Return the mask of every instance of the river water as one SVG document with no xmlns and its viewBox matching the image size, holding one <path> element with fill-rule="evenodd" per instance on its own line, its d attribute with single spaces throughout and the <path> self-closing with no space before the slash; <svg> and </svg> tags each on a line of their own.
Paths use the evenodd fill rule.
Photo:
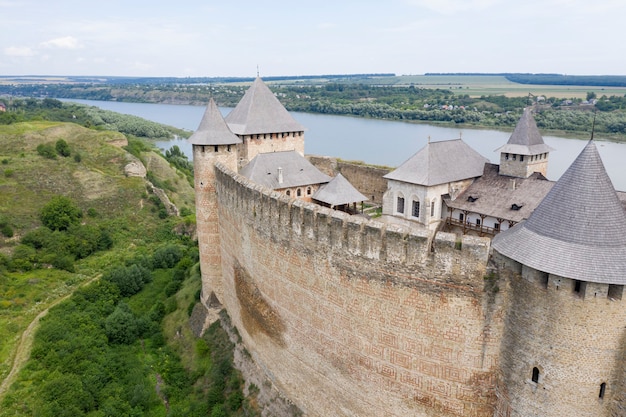
<svg viewBox="0 0 626 417">
<path fill-rule="evenodd" d="M 474 149 L 495 163 L 499 163 L 499 153 L 494 151 L 507 142 L 511 132 L 493 130 L 447 127 L 426 124 L 379 120 L 350 117 L 292 112 L 293 117 L 306 128 L 305 135 L 305 150 L 306 154 L 332 156 L 347 160 L 363 161 L 367 163 L 395 167 L 399 165 L 424 146 L 429 139 L 433 141 L 461 138 Z M 114 102 L 72 99 L 66 100 L 94 106 L 124 114 L 129 114 L 190 131 L 197 129 L 206 106 Z M 584 140 L 552 136 L 544 136 L 544 141 L 554 149 L 549 155 L 548 178 L 556 181 L 575 159 L 588 141 Z M 626 191 L 626 144 L 606 141 L 596 135 L 596 144 L 609 175 L 616 189 Z M 157 146 L 165 150 L 176 143 L 191 160 L 191 147 L 184 139 L 158 142 Z M 225 115 L 232 109 L 222 107 L 221 112 Z"/>
</svg>

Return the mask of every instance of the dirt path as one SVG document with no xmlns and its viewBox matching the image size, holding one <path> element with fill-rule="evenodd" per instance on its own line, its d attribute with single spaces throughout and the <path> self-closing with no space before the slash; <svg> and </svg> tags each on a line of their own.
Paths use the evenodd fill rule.
<svg viewBox="0 0 626 417">
<path fill-rule="evenodd" d="M 25 362 L 29 359 L 35 332 L 38 327 L 41 318 L 42 318 L 48 313 L 49 309 L 70 297 L 76 290 L 98 279 L 99 275 L 81 284 L 68 294 L 54 301 L 44 310 L 37 315 L 22 334 L 20 341 L 17 347 L 10 372 L 0 385 L 0 402 L 1 402 L 8 389 L 14 381 Z"/>
</svg>

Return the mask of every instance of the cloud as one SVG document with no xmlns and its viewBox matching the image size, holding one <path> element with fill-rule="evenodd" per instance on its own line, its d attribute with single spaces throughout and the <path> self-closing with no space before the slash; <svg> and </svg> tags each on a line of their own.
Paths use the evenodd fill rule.
<svg viewBox="0 0 626 417">
<path fill-rule="evenodd" d="M 6 47 L 4 50 L 5 55 L 15 57 L 28 57 L 33 56 L 36 54 L 35 53 L 31 48 L 27 47 L 18 47 L 13 46 L 9 47 Z"/>
<path fill-rule="evenodd" d="M 41 46 L 48 48 L 71 49 L 77 49 L 82 47 L 77 39 L 71 36 L 65 36 L 67 37 L 62 37 L 49 40 L 41 43 Z"/>
</svg>

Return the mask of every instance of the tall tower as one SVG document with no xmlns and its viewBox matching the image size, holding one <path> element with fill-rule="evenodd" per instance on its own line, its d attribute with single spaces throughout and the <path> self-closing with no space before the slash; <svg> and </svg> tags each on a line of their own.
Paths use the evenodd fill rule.
<svg viewBox="0 0 626 417">
<path fill-rule="evenodd" d="M 499 173 L 503 175 L 523 178 L 527 178 L 535 172 L 541 173 L 544 177 L 547 176 L 548 156 L 552 148 L 545 144 L 534 119 L 530 108 L 525 108 L 521 117 L 507 143 L 495 151 L 500 151 L 500 164 Z"/>
<path fill-rule="evenodd" d="M 223 291 L 221 261 L 221 251 L 219 227 L 218 205 L 215 184 L 215 163 L 220 162 L 236 172 L 237 166 L 237 157 L 236 146 L 241 143 L 240 139 L 230 131 L 213 99 L 209 103 L 198 128 L 188 141 L 192 144 L 193 150 L 195 199 L 197 227 L 202 281 L 202 288 L 201 299 L 205 306 L 217 301 L 223 301 Z"/>
<path fill-rule="evenodd" d="M 243 143 L 239 147 L 240 167 L 245 165 L 259 153 L 266 153 L 280 151 L 295 151 L 304 156 L 304 127 L 294 119 L 262 80 L 258 76 L 235 108 L 226 116 L 225 120 L 232 132 L 242 139 Z"/>
<path fill-rule="evenodd" d="M 502 386 L 498 391 L 499 415 L 515 417 L 559 417 L 563 416 L 596 417 L 623 415 L 624 380 L 625 376 L 624 354 L 626 346 L 626 307 L 623 292 L 626 281 L 626 215 L 603 165 L 594 142 L 590 141 L 581 153 L 526 221 L 497 235 L 492 242 L 494 260 L 502 277 L 507 279 L 510 293 L 501 351 L 501 368 Z"/>
</svg>

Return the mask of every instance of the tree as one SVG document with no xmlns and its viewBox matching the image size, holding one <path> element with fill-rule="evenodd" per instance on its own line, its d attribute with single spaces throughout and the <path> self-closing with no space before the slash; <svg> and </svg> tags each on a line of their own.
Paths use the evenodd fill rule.
<svg viewBox="0 0 626 417">
<path fill-rule="evenodd" d="M 52 198 L 43 208 L 40 215 L 40 218 L 44 226 L 45 226 L 52 230 L 67 230 L 72 224 L 76 224 L 82 217 L 82 212 L 70 198 L 60 195 Z"/>
<path fill-rule="evenodd" d="M 138 336 L 139 330 L 136 318 L 126 303 L 120 303 L 111 315 L 109 315 L 105 321 L 105 331 L 108 338 L 111 343 L 122 344 L 130 344 L 134 342 Z"/>
</svg>

